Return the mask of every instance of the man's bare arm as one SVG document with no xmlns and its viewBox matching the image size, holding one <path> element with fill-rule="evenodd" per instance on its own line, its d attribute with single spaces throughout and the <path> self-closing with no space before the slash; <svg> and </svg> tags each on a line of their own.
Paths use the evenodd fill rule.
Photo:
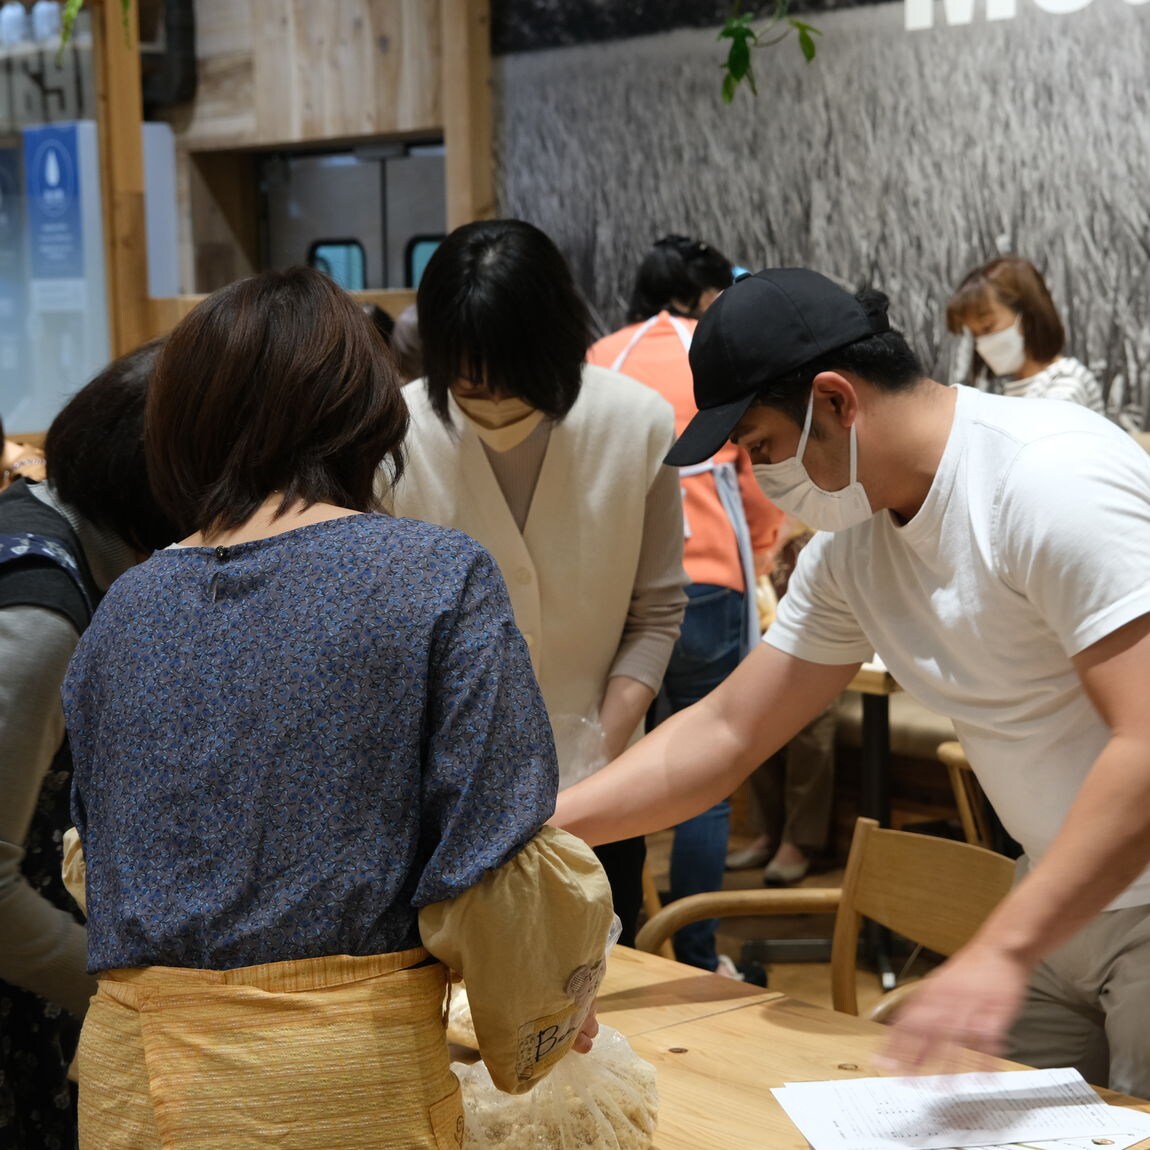
<svg viewBox="0 0 1150 1150">
<path fill-rule="evenodd" d="M 674 715 L 597 774 L 560 794 L 553 822 L 595 845 L 643 834 L 677 824 L 726 798 L 757 766 L 786 743 L 841 692 L 857 671 L 859 665 L 820 665 L 796 658 L 762 643 L 730 676 L 699 703 Z"/>
</svg>

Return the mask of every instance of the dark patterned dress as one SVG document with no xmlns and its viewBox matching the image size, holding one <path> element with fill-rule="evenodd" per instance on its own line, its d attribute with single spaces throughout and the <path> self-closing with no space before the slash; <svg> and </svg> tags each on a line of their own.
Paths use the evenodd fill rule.
<svg viewBox="0 0 1150 1150">
<path fill-rule="evenodd" d="M 75 1144 L 75 1089 L 66 1081 L 66 1071 L 74 1055 L 81 1023 L 61 1007 L 23 989 L 0 981 L 0 1150 L 70 1150 Z M 71 824 L 68 809 L 70 772 L 58 756 L 42 787 L 25 848 L 23 874 L 33 889 L 58 908 L 69 910 L 79 922 L 83 919 L 60 879 L 63 830 Z"/>
<path fill-rule="evenodd" d="M 0 981 L 0 1150 L 71 1150 L 76 1140 L 75 1089 L 65 1077 L 78 1041 L 80 1022 L 61 1007 L 19 987 Z M 99 595 L 82 562 L 81 546 L 63 518 L 31 496 L 22 481 L 15 484 L 0 498 L 0 607 L 17 605 L 43 607 L 65 614 L 81 632 Z M 54 906 L 83 921 L 77 906 L 62 884 L 62 834 L 71 824 L 69 809 L 71 759 L 66 741 L 56 754 L 41 788 L 25 842 L 21 873 L 33 890 Z"/>
</svg>

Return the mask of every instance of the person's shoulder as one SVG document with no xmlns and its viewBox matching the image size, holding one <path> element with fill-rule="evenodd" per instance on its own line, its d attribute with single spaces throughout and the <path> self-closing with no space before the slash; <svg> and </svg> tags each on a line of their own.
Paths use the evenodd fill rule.
<svg viewBox="0 0 1150 1150">
<path fill-rule="evenodd" d="M 670 419 L 673 423 L 674 413 L 670 404 L 652 388 L 620 372 L 592 364 L 585 364 L 583 374 L 580 398 L 587 407 L 594 406 L 609 412 L 614 416 L 630 413 L 638 417 L 644 416 L 657 420 Z"/>
<path fill-rule="evenodd" d="M 1008 501 L 1020 499 L 1051 507 L 1099 500 L 1103 491 L 1120 491 L 1142 502 L 1150 496 L 1150 456 L 1129 434 L 1106 417 L 1083 406 L 1060 399 L 989 397 L 1001 400 L 992 418 L 981 422 L 983 430 L 991 429 L 997 437 L 1003 499 Z"/>
<path fill-rule="evenodd" d="M 418 421 L 434 415 L 431 405 L 426 380 L 423 376 L 409 382 L 402 387 L 402 394 L 413 420 Z"/>
<path fill-rule="evenodd" d="M 618 356 L 633 338 L 640 325 L 636 324 L 631 324 L 602 337 L 593 343 L 587 354 L 587 362 L 593 365 L 606 367 L 613 363 Z"/>
<path fill-rule="evenodd" d="M 415 518 L 409 518 L 378 512 L 349 516 L 340 521 L 349 534 L 372 546 L 386 543 L 389 548 L 428 549 L 444 548 L 460 553 L 470 551 L 480 546 L 463 531 Z"/>
<path fill-rule="evenodd" d="M 356 533 L 361 535 L 374 554 L 389 562 L 398 555 L 406 564 L 425 573 L 434 569 L 452 568 L 463 570 L 493 562 L 488 551 L 471 536 L 460 530 L 419 519 L 378 513 L 353 517 L 349 522 Z"/>
<path fill-rule="evenodd" d="M 1063 378 L 1071 378 L 1079 380 L 1097 382 L 1097 378 L 1092 370 L 1083 362 L 1072 356 L 1061 356 L 1052 363 L 1044 372 L 1054 379 Z"/>
<path fill-rule="evenodd" d="M 974 434 L 990 434 L 1020 450 L 1027 449 L 1035 456 L 1047 451 L 1065 450 L 1064 440 L 1068 437 L 1081 440 L 1081 449 L 1088 452 L 1103 449 L 1102 444 L 1110 443 L 1121 449 L 1130 445 L 1130 437 L 1106 417 L 1081 405 L 1055 399 L 995 395 L 971 390 L 964 403 Z"/>
</svg>

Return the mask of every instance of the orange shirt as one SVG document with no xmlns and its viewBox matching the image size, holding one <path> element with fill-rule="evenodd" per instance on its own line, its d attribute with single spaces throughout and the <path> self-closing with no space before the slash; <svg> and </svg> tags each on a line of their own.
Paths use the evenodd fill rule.
<svg viewBox="0 0 1150 1150">
<path fill-rule="evenodd" d="M 615 369 L 653 388 L 673 405 L 678 435 L 696 413 L 692 377 L 685 347 L 675 325 L 680 323 L 688 334 L 693 334 L 696 321 L 671 316 L 664 310 L 628 350 L 643 324 L 630 325 L 596 342 L 587 354 L 589 363 Z M 684 524 L 684 566 L 691 582 L 719 585 L 742 591 L 746 589 L 734 531 L 721 503 L 712 473 L 682 477 Z M 774 550 L 785 514 L 764 497 L 754 478 L 749 457 L 743 449 L 727 443 L 713 456 L 715 462 L 735 464 L 745 513 L 755 554 Z M 626 351 L 625 359 L 616 367 L 617 360 Z"/>
</svg>

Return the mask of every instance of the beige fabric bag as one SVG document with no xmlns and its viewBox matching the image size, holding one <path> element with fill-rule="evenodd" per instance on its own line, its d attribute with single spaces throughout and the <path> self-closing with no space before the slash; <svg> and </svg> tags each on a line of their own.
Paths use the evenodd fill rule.
<svg viewBox="0 0 1150 1150">
<path fill-rule="evenodd" d="M 609 884 L 597 859 L 586 843 L 562 830 L 546 825 L 520 853 L 455 899 L 422 908 L 419 917 L 421 938 L 428 950 L 462 976 L 466 983 L 479 1050 L 496 1086 L 512 1094 L 528 1090 L 568 1052 L 592 1004 L 605 970 L 605 947 L 613 913 Z"/>
</svg>

